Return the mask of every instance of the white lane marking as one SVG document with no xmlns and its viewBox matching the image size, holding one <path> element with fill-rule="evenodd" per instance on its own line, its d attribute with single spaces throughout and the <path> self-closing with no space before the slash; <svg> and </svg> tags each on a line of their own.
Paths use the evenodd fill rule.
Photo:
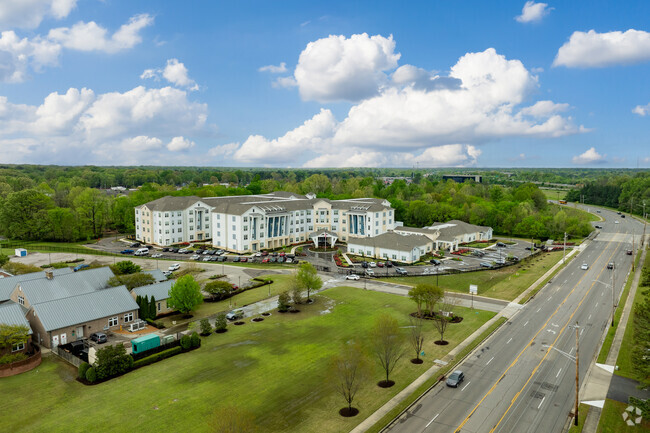
<svg viewBox="0 0 650 433">
<path fill-rule="evenodd" d="M 426 428 L 428 428 L 431 423 L 440 415 L 438 414 L 437 413 L 425 427 Z"/>
<path fill-rule="evenodd" d="M 585 328 L 581 329 L 580 334 L 581 336 L 584 331 L 584 329 Z"/>
<path fill-rule="evenodd" d="M 556 375 L 556 379 L 558 377 L 562 370 L 562 369 L 561 367 Z"/>
<path fill-rule="evenodd" d="M 539 310 L 536 311 L 537 314 L 541 309 L 541 307 L 537 309 Z"/>
<path fill-rule="evenodd" d="M 507 344 L 512 340 L 512 336 L 506 343 Z"/>
<path fill-rule="evenodd" d="M 572 348 L 570 352 L 569 351 L 570 356 L 573 352 L 575 348 Z"/>
<path fill-rule="evenodd" d="M 529 322 L 528 320 L 523 326 L 525 327 Z"/>
<path fill-rule="evenodd" d="M 564 284 L 566 284 L 568 280 L 567 278 L 563 283 Z"/>
<path fill-rule="evenodd" d="M 486 364 L 486 367 L 494 358 L 493 356 Z"/>
<path fill-rule="evenodd" d="M 464 391 L 465 387 L 466 389 L 467 387 L 471 382 L 471 381 L 467 383 L 461 390 L 462 391 Z"/>
<path fill-rule="evenodd" d="M 588 320 L 590 320 L 592 315 L 590 314 L 588 318 Z"/>
<path fill-rule="evenodd" d="M 551 297 L 550 295 L 547 301 L 550 301 L 552 299 L 552 295 Z"/>
<path fill-rule="evenodd" d="M 557 287 L 556 292 L 557 293 L 560 289 L 560 287 Z"/>
<path fill-rule="evenodd" d="M 538 406 L 538 409 L 541 407 L 545 399 L 545 397 L 543 397 L 542 400 Z"/>
<path fill-rule="evenodd" d="M 604 292 L 601 292 L 601 298 L 604 294 Z"/>
</svg>

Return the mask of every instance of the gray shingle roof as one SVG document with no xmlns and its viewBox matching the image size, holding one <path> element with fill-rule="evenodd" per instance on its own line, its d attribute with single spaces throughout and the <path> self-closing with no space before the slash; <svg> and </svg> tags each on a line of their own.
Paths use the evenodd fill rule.
<svg viewBox="0 0 650 433">
<path fill-rule="evenodd" d="M 98 319 L 119 315 L 139 308 L 125 286 L 111 288 L 82 294 L 76 296 L 39 303 L 31 305 L 46 331 L 50 331 L 87 322 Z"/>
<path fill-rule="evenodd" d="M 107 281 L 114 275 L 108 266 L 100 268 L 92 269 L 61 275 L 55 275 L 53 279 L 49 281 L 43 274 L 43 278 L 25 281 L 20 283 L 22 290 L 30 304 L 35 304 L 60 299 L 96 291 L 103 289 L 107 287 Z"/>
<path fill-rule="evenodd" d="M 31 328 L 25 316 L 24 310 L 16 303 L 11 302 L 4 304 L 0 305 L 0 324 L 13 325 L 21 325 L 25 326 L 29 328 L 29 334 L 33 334 Z"/>
<path fill-rule="evenodd" d="M 45 279 L 45 271 L 38 272 L 20 275 L 10 277 L 0 278 L 0 303 L 8 300 L 11 293 L 18 283 L 31 280 Z M 55 277 L 73 273 L 72 269 L 68 267 L 65 268 L 55 269 L 54 268 L 53 273 Z"/>
<path fill-rule="evenodd" d="M 137 296 L 145 297 L 143 296 L 149 296 L 149 299 L 153 295 L 157 301 L 169 298 L 169 291 L 176 280 L 168 280 L 158 283 L 149 285 L 136 288 L 131 291 Z"/>
<path fill-rule="evenodd" d="M 445 223 L 434 223 L 430 228 L 434 230 L 439 230 L 441 234 L 438 240 L 453 241 L 457 235 L 458 236 L 463 235 L 468 233 L 485 232 L 489 230 L 489 227 L 473 225 L 459 220 L 451 220 Z"/>
<path fill-rule="evenodd" d="M 388 232 L 374 237 L 354 238 L 348 238 L 348 245 L 357 245 L 375 247 L 388 249 L 392 249 L 400 251 L 410 251 L 414 248 L 424 247 L 432 241 L 425 236 L 416 234 L 408 235 L 401 235 L 394 232 Z"/>
<path fill-rule="evenodd" d="M 157 269 L 153 270 L 143 271 L 143 273 L 149 274 L 153 276 L 156 282 L 160 282 L 168 280 L 167 279 L 167 277 L 163 274 L 161 270 Z"/>
</svg>

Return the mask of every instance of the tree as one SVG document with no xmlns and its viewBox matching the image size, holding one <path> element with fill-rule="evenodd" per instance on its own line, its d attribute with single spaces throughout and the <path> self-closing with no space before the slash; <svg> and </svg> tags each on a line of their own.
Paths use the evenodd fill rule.
<svg viewBox="0 0 650 433">
<path fill-rule="evenodd" d="M 5 264 L 9 262 L 9 256 L 1 253 L 0 251 L 0 268 L 4 266 Z"/>
<path fill-rule="evenodd" d="M 157 307 L 156 300 L 154 295 L 152 295 L 148 306 L 148 315 L 153 321 L 157 315 Z"/>
<path fill-rule="evenodd" d="M 632 364 L 635 372 L 635 376 L 639 379 L 640 383 L 646 387 L 650 386 L 650 357 L 647 356 L 650 351 L 650 294 L 646 290 L 644 302 L 635 304 L 633 317 L 634 331 L 634 344 L 632 352 Z"/>
<path fill-rule="evenodd" d="M 423 319 L 420 317 L 414 318 L 410 316 L 410 325 L 409 342 L 416 354 L 416 358 L 412 362 L 416 364 L 421 364 L 420 354 L 422 351 L 424 345 L 423 324 Z"/>
<path fill-rule="evenodd" d="M 118 262 L 113 265 L 109 266 L 112 272 L 116 275 L 122 275 L 138 273 L 142 270 L 140 266 L 128 260 Z"/>
<path fill-rule="evenodd" d="M 94 188 L 87 188 L 77 196 L 73 203 L 76 211 L 79 216 L 80 222 L 86 229 L 92 237 L 97 238 L 100 236 L 104 228 L 108 211 L 107 200 L 106 196 L 100 191 Z"/>
<path fill-rule="evenodd" d="M 352 415 L 354 414 L 352 406 L 353 401 L 361 385 L 367 377 L 369 368 L 368 363 L 359 344 L 355 342 L 351 344 L 346 344 L 341 348 L 340 352 L 331 359 L 330 364 L 331 375 L 335 381 L 338 393 L 342 396 L 348 405 L 347 414 Z"/>
<path fill-rule="evenodd" d="M 424 303 L 424 298 L 423 287 L 422 289 L 423 284 L 418 284 L 411 289 L 408 293 L 409 298 L 415 302 L 417 307 L 417 313 L 418 317 L 422 317 L 422 307 Z"/>
<path fill-rule="evenodd" d="M 131 356 L 127 354 L 124 345 L 120 343 L 114 346 L 106 346 L 96 351 L 96 360 L 94 366 L 97 375 L 97 379 L 101 380 L 107 378 L 122 374 L 128 371 L 132 368 L 134 360 Z"/>
<path fill-rule="evenodd" d="M 211 419 L 211 431 L 215 433 L 255 433 L 259 431 L 255 423 L 253 414 L 238 406 L 230 406 L 217 409 Z"/>
<path fill-rule="evenodd" d="M 21 343 L 25 343 L 28 339 L 29 331 L 29 327 L 22 325 L 14 325 L 0 324 L 0 349 L 4 349 L 8 348 L 11 349 L 13 345 Z"/>
<path fill-rule="evenodd" d="M 36 272 L 40 272 L 43 270 L 39 267 L 35 266 L 18 262 L 9 261 L 2 267 L 5 271 L 14 275 L 20 275 L 32 273 Z"/>
<path fill-rule="evenodd" d="M 148 294 L 143 297 L 137 294 L 136 299 L 136 303 L 138 304 L 139 308 L 138 317 L 143 320 L 152 319 L 149 315 L 149 311 L 148 306 L 149 305 L 148 298 Z"/>
<path fill-rule="evenodd" d="M 203 302 L 203 298 L 199 284 L 194 279 L 192 275 L 184 275 L 173 284 L 169 292 L 169 297 L 167 301 L 168 306 L 186 315 L 193 310 Z"/>
<path fill-rule="evenodd" d="M 370 339 L 373 351 L 380 365 L 386 374 L 386 379 L 378 384 L 383 387 L 391 387 L 394 383 L 388 377 L 404 354 L 403 345 L 403 338 L 401 334 L 397 320 L 392 316 L 388 314 L 382 314 L 375 322 L 370 334 Z"/>
<path fill-rule="evenodd" d="M 200 325 L 201 335 L 206 336 L 212 333 L 212 327 L 208 319 L 206 318 L 205 318 L 200 321 Z"/>
<path fill-rule="evenodd" d="M 450 321 L 454 314 L 454 309 L 459 305 L 459 300 L 457 297 L 447 294 L 440 304 L 440 311 L 433 315 L 433 320 L 434 326 L 440 334 L 440 340 L 436 341 L 437 344 L 447 344 L 448 342 L 444 340 L 444 334 Z"/>
<path fill-rule="evenodd" d="M 421 287 L 426 310 L 428 310 L 430 314 L 434 314 L 436 304 L 445 296 L 443 289 L 439 287 L 432 284 L 422 284 Z"/>
<path fill-rule="evenodd" d="M 215 319 L 215 332 L 218 333 L 222 333 L 226 331 L 227 329 L 227 324 L 226 313 L 222 312 L 218 314 L 217 315 Z"/>
<path fill-rule="evenodd" d="M 107 283 L 109 287 L 115 287 L 125 285 L 128 290 L 152 284 L 155 282 L 155 278 L 150 274 L 139 272 L 134 274 L 120 275 L 115 276 L 110 278 Z"/>
<path fill-rule="evenodd" d="M 290 297 L 288 291 L 283 291 L 285 292 L 280 293 L 278 297 L 278 311 L 281 312 L 285 312 L 289 311 L 290 307 Z"/>
<path fill-rule="evenodd" d="M 294 275 L 291 280 L 290 282 L 291 292 L 291 298 L 295 306 L 303 303 L 304 300 L 302 294 L 302 288 L 299 283 L 297 278 L 298 277 Z"/>
<path fill-rule="evenodd" d="M 227 298 L 231 294 L 232 288 L 231 282 L 224 281 L 214 281 L 206 284 L 203 291 L 209 294 L 213 300 L 219 300 Z"/>
<path fill-rule="evenodd" d="M 296 283 L 299 288 L 307 290 L 307 300 L 310 301 L 310 294 L 311 290 L 317 290 L 321 288 L 323 284 L 322 279 L 317 275 L 317 271 L 315 267 L 310 263 L 305 263 L 300 266 L 297 272 L 295 277 Z"/>
</svg>

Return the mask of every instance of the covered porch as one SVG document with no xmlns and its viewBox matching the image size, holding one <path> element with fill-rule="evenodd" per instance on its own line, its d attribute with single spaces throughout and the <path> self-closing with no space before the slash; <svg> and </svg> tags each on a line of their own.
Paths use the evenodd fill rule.
<svg viewBox="0 0 650 433">
<path fill-rule="evenodd" d="M 309 239 L 313 242 L 316 248 L 333 248 L 338 238 L 337 234 L 333 232 L 325 230 L 322 230 L 313 232 L 309 235 Z"/>
</svg>

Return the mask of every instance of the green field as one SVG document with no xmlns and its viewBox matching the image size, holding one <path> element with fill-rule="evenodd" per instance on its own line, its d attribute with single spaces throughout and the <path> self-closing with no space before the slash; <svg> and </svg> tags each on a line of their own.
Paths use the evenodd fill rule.
<svg viewBox="0 0 650 433">
<path fill-rule="evenodd" d="M 200 349 L 165 360 L 96 386 L 84 386 L 75 380 L 76 370 L 61 361 L 47 357 L 36 370 L 2 380 L 0 387 L 9 398 L 1 405 L 0 422 L 6 432 L 59 432 L 82 431 L 105 432 L 151 432 L 168 431 L 211 432 L 210 421 L 217 407 L 236 406 L 250 411 L 261 431 L 322 433 L 348 431 L 432 365 L 432 361 L 443 356 L 495 314 L 490 312 L 478 312 L 459 307 L 458 314 L 465 317 L 461 323 L 451 325 L 445 337 L 451 344 L 447 346 L 434 346 L 433 325 L 426 326 L 425 361 L 424 365 L 413 365 L 408 360 L 412 355 L 408 351 L 391 376 L 397 385 L 384 390 L 375 385 L 383 376 L 376 367 L 355 400 L 355 406 L 360 409 L 360 415 L 352 419 L 339 417 L 338 410 L 346 405 L 335 392 L 327 367 L 328 360 L 343 344 L 355 339 L 366 345 L 368 331 L 379 314 L 388 313 L 399 319 L 401 327 L 408 325 L 407 314 L 414 310 L 414 304 L 404 297 L 340 286 L 320 293 L 315 304 L 301 307 L 301 313 L 282 315 L 275 313 L 263 322 L 230 327 L 227 333 L 204 338 Z"/>
<path fill-rule="evenodd" d="M 598 427 L 597 433 L 634 433 L 646 431 L 650 431 L 650 420 L 644 418 L 640 426 L 629 426 L 623 421 L 622 414 L 627 408 L 628 404 L 609 399 L 605 399 L 605 404 L 602 410 Z"/>
<path fill-rule="evenodd" d="M 468 293 L 470 284 L 478 284 L 478 294 L 484 296 L 507 300 L 513 300 L 546 272 L 562 258 L 562 252 L 552 252 L 554 253 L 538 254 L 532 258 L 523 260 L 518 264 L 494 270 L 481 271 L 458 274 L 442 275 L 438 278 L 438 284 L 446 290 L 463 293 Z M 436 276 L 419 276 L 415 277 L 405 277 L 379 278 L 379 280 L 414 286 L 420 283 L 436 283 Z"/>
<path fill-rule="evenodd" d="M 563 189 L 552 189 L 540 188 L 540 189 L 544 194 L 548 200 L 556 200 L 554 201 L 566 199 L 565 198 L 569 190 Z"/>
</svg>

